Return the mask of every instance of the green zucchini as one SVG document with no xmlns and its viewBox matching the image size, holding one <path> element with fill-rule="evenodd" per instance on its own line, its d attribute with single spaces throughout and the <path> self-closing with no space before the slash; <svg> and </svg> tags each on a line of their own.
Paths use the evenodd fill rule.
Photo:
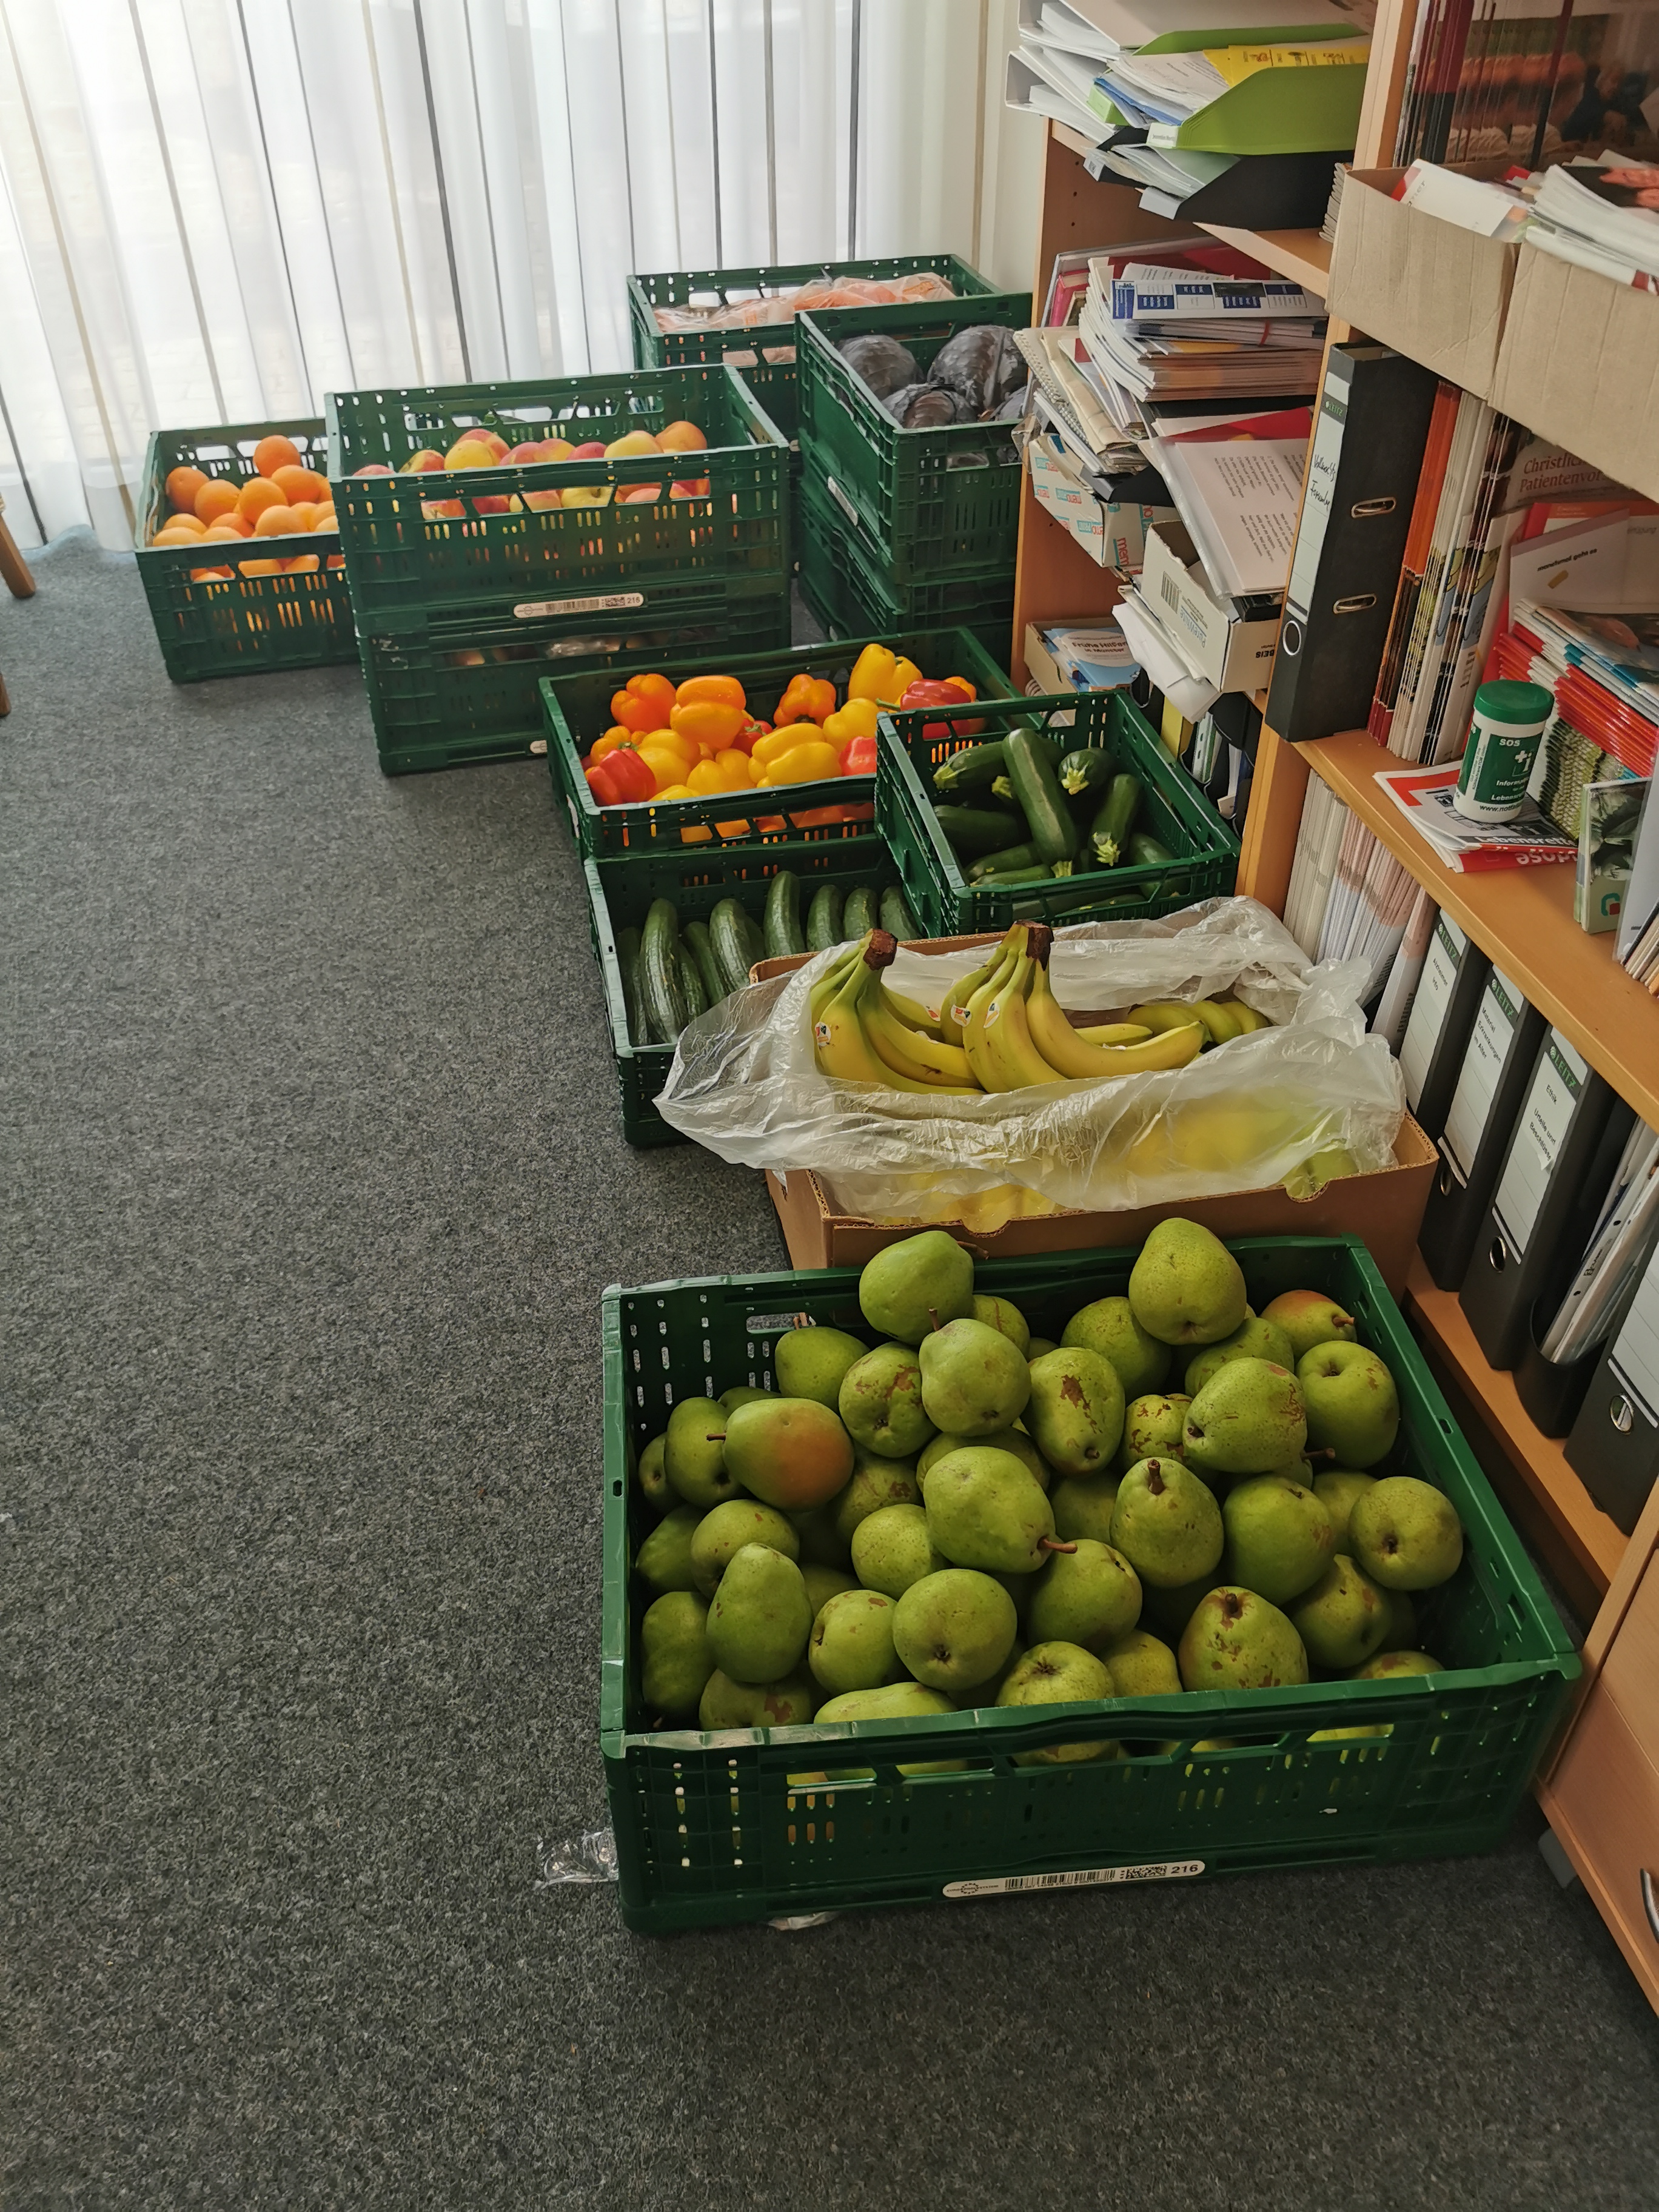
<svg viewBox="0 0 1659 2212">
<path fill-rule="evenodd" d="M 768 957 L 765 938 L 763 930 L 746 909 L 742 909 L 743 923 L 750 967 Z"/>
<path fill-rule="evenodd" d="M 879 903 L 880 927 L 889 932 L 901 942 L 921 939 L 922 933 L 909 908 L 902 889 L 897 886 L 890 886 L 881 894 Z"/>
<path fill-rule="evenodd" d="M 1007 772 L 1030 831 L 1030 839 L 1040 860 L 1049 864 L 1072 859 L 1079 848 L 1079 830 L 1061 796 L 1052 746 L 1037 732 L 1016 728 L 1005 741 Z"/>
<path fill-rule="evenodd" d="M 799 878 L 789 870 L 781 870 L 772 878 L 767 894 L 764 914 L 763 935 L 766 957 L 778 957 L 803 955 L 809 950 L 800 916 L 800 887 Z"/>
<path fill-rule="evenodd" d="M 825 883 L 814 893 L 809 908 L 805 931 L 807 947 L 812 952 L 825 951 L 842 942 L 842 919 L 843 896 L 839 886 Z"/>
<path fill-rule="evenodd" d="M 729 896 L 720 901 L 709 916 L 708 931 L 713 953 L 727 993 L 742 988 L 747 984 L 754 957 L 750 949 L 750 930 L 752 925 L 737 898 Z"/>
<path fill-rule="evenodd" d="M 1105 799 L 1091 825 L 1089 842 L 1097 864 L 1103 868 L 1115 866 L 1121 857 L 1140 802 L 1143 789 L 1137 778 L 1125 771 L 1114 776 Z"/>
<path fill-rule="evenodd" d="M 1031 866 L 980 878 L 975 887 L 984 889 L 1000 889 L 1012 885 L 1053 879 L 1054 871 L 1049 865 L 1040 863 Z"/>
<path fill-rule="evenodd" d="M 1167 847 L 1148 832 L 1136 831 L 1129 836 L 1127 847 L 1127 857 L 1131 865 L 1145 865 L 1171 862 L 1176 857 Z"/>
<path fill-rule="evenodd" d="M 978 882 L 984 875 L 1000 873 L 1035 865 L 1042 857 L 1030 841 L 983 856 L 973 863 L 968 872 L 969 882 Z"/>
<path fill-rule="evenodd" d="M 878 895 L 874 889 L 866 885 L 858 885 L 847 894 L 843 912 L 842 925 L 845 941 L 858 941 L 878 925 L 879 913 Z"/>
<path fill-rule="evenodd" d="M 678 957 L 678 932 L 676 908 L 668 900 L 658 899 L 651 904 L 641 934 L 640 972 L 641 999 L 651 1042 L 662 1044 L 675 1043 L 690 1015 Z"/>
<path fill-rule="evenodd" d="M 640 988 L 641 931 L 631 925 L 617 933 L 616 946 L 625 1007 L 629 1042 L 636 1046 L 647 1042 Z"/>
<path fill-rule="evenodd" d="M 687 924 L 682 939 L 693 959 L 701 983 L 706 1006 L 712 1007 L 724 999 L 728 990 L 714 953 L 708 926 L 700 921 Z"/>
<path fill-rule="evenodd" d="M 945 798 L 988 791 L 994 779 L 1001 774 L 1004 765 L 1004 746 L 1000 741 L 968 746 L 951 755 L 933 772 L 933 791 Z"/>
<path fill-rule="evenodd" d="M 935 808 L 935 818 L 956 852 L 973 856 L 1000 849 L 1021 827 L 1018 818 L 1008 810 L 985 806 L 945 805 Z"/>
<path fill-rule="evenodd" d="M 675 953 L 682 986 L 686 999 L 689 1021 L 707 1012 L 710 1004 L 696 958 L 684 939 L 681 938 L 676 942 Z"/>
<path fill-rule="evenodd" d="M 1060 761 L 1057 773 L 1061 792 L 1069 799 L 1091 798 L 1104 799 L 1107 787 L 1117 767 L 1113 754 L 1103 746 L 1091 746 L 1068 753 Z"/>
</svg>

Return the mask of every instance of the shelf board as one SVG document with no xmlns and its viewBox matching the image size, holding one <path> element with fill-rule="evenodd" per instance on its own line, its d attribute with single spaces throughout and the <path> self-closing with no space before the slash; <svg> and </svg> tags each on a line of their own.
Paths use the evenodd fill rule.
<svg viewBox="0 0 1659 2212">
<path fill-rule="evenodd" d="M 1521 1405 L 1511 1376 L 1492 1369 L 1484 1358 L 1455 1294 L 1436 1288 L 1419 1255 L 1414 1255 L 1407 1284 L 1406 1302 L 1493 1433 L 1525 1490 L 1559 1540 L 1575 1574 L 1559 1577 L 1572 1596 L 1571 1583 L 1588 1584 L 1598 1606 L 1623 1559 L 1627 1539 L 1596 1504 L 1565 1458 L 1559 1443 L 1542 1437 Z M 1540 1543 L 1553 1568 L 1564 1564 L 1552 1555 L 1555 1547 Z"/>
<path fill-rule="evenodd" d="M 1647 1122 L 1659 1127 L 1659 1011 L 1653 998 L 1613 961 L 1613 934 L 1589 935 L 1571 918 L 1574 868 L 1564 863 L 1466 874 L 1446 868 L 1374 781 L 1379 767 L 1405 766 L 1360 731 L 1298 745 L 1300 755 L 1524 994 Z"/>
<path fill-rule="evenodd" d="M 1232 247 L 1255 258 L 1281 276 L 1323 298 L 1327 290 L 1332 248 L 1316 228 L 1259 231 L 1202 222 L 1197 226 Z"/>
</svg>

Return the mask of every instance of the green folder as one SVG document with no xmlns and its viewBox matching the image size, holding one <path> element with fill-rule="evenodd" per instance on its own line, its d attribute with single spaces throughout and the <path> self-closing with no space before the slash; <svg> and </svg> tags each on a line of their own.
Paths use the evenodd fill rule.
<svg viewBox="0 0 1659 2212">
<path fill-rule="evenodd" d="M 1240 155 L 1343 152 L 1355 146 L 1366 74 L 1364 63 L 1344 67 L 1261 70 L 1224 92 L 1180 126 L 1153 125 L 1147 141 L 1153 147 Z M 1141 54 L 1200 51 L 1235 45 L 1308 44 L 1357 35 L 1335 29 L 1327 32 L 1304 27 L 1244 28 L 1229 33 L 1193 31 L 1169 33 L 1136 50 Z M 1097 84 L 1090 91 L 1090 106 L 1111 128 L 1123 127 L 1127 120 Z"/>
</svg>

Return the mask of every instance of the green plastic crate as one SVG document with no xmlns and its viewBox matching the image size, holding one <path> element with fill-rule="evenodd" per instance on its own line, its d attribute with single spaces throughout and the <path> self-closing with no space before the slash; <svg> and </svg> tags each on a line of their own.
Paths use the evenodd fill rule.
<svg viewBox="0 0 1659 2212">
<path fill-rule="evenodd" d="M 775 648 L 789 638 L 790 614 L 787 595 L 774 589 L 743 595 L 693 587 L 651 592 L 647 607 L 615 617 L 585 615 L 526 620 L 470 613 L 434 617 L 421 609 L 363 617 L 361 658 L 381 768 L 388 775 L 526 757 L 544 744 L 539 685 L 548 670 L 612 672 L 638 665 L 641 657 L 708 653 L 722 641 L 735 652 Z"/>
<path fill-rule="evenodd" d="M 874 775 L 838 778 L 790 787 L 790 804 L 802 811 L 859 808 L 862 821 L 790 825 L 766 832 L 754 828 L 760 817 L 772 818 L 784 793 L 772 793 L 769 805 L 749 805 L 750 793 L 603 809 L 595 802 L 581 770 L 586 750 L 610 725 L 610 698 L 630 674 L 645 672 L 647 663 L 637 668 L 583 676 L 543 678 L 541 690 L 550 774 L 583 854 L 596 856 L 681 844 L 684 830 L 702 829 L 721 847 L 786 840 L 806 831 L 826 836 L 866 835 L 873 818 Z M 909 658 L 927 675 L 962 675 L 983 696 L 1013 697 L 1008 678 L 967 631 L 946 629 L 866 637 L 739 658 L 726 654 L 691 661 L 675 661 L 665 672 L 678 683 L 702 674 L 729 674 L 743 683 L 752 709 L 765 717 L 796 672 L 830 678 L 844 701 L 847 676 L 864 644 L 878 641 Z M 748 817 L 750 829 L 733 837 L 721 837 L 720 825 Z"/>
<path fill-rule="evenodd" d="M 198 548 L 151 546 L 149 541 L 170 511 L 165 479 L 175 466 L 193 465 L 210 477 L 243 480 L 255 474 L 252 452 L 264 435 L 287 435 L 308 465 L 325 474 L 326 453 L 321 419 L 155 431 L 149 440 L 140 495 L 137 560 L 167 674 L 176 683 L 307 667 L 355 659 L 357 650 L 346 575 L 327 562 L 342 553 L 337 532 L 315 532 Z M 307 556 L 319 559 L 317 572 L 270 575 L 244 574 L 246 564 Z M 235 568 L 234 579 L 194 581 L 192 570 Z"/>
<path fill-rule="evenodd" d="M 824 310 L 798 318 L 801 443 L 805 465 L 820 471 L 857 527 L 862 554 L 895 586 L 1006 571 L 1012 580 L 1018 541 L 1023 466 L 1013 422 L 977 422 L 903 430 L 836 349 L 851 336 L 883 332 L 903 342 L 924 373 L 942 346 L 960 330 L 986 322 L 1022 330 L 1031 323 L 1030 295 L 998 294 L 969 301 L 912 307 Z"/>
<path fill-rule="evenodd" d="M 605 1294 L 604 1613 L 599 1725 L 625 1922 L 652 1933 L 830 1910 L 911 1905 L 1005 1891 L 1448 1856 L 1495 1849 L 1508 1830 L 1579 1663 L 1531 1564 L 1458 1429 L 1363 1244 L 1351 1238 L 1233 1242 L 1256 1309 L 1285 1288 L 1310 1286 L 1338 1298 L 1395 1376 L 1403 1412 L 1400 1439 L 1383 1469 L 1431 1480 L 1451 1497 L 1467 1530 L 1465 1561 L 1451 1582 L 1419 1599 L 1422 1646 L 1448 1662 L 1447 1673 L 1394 1683 L 1329 1680 L 1299 1687 L 1120 1699 L 1045 1711 L 989 1710 L 907 1721 L 760 1730 L 653 1730 L 640 1686 L 636 1630 L 647 1595 L 631 1584 L 630 1557 L 654 1518 L 629 1479 L 629 1466 L 679 1397 L 772 1383 L 775 1340 L 800 1316 L 871 1337 L 858 1309 L 856 1269 L 672 1282 Z M 1058 1339 L 1066 1319 L 1083 1303 L 1124 1291 L 1134 1253 L 1102 1250 L 979 1264 L 976 1288 L 1015 1301 L 1036 1330 Z M 1019 1768 L 1012 1754 L 1085 1736 L 1124 1742 L 1122 1759 Z M 873 1768 L 871 1781 L 805 1785 L 789 1778 L 848 1765 Z M 1392 1727 L 1389 1738 L 1310 1742 L 1314 1732 L 1374 1723 Z M 897 1761 L 965 1759 L 966 1772 L 902 1778 Z M 1237 1747 L 1198 1753 L 1194 1742 L 1220 1736 Z"/>
<path fill-rule="evenodd" d="M 787 588 L 790 572 L 788 447 L 736 371 L 719 366 L 328 396 L 328 465 L 352 594 L 360 618 L 386 608 L 510 612 L 524 605 L 544 614 L 629 609 L 661 587 Z M 424 445 L 445 452 L 468 424 L 494 429 L 511 445 L 545 434 L 612 442 L 631 428 L 657 430 L 684 418 L 702 428 L 709 450 L 687 455 L 536 463 L 426 475 L 356 475 L 368 464 L 395 470 Z M 656 483 L 665 495 L 655 501 L 479 511 L 483 499 L 544 497 L 566 487 L 604 483 L 617 489 Z M 679 501 L 667 495 L 671 481 L 708 479 L 708 495 Z M 441 502 L 462 512 L 428 518 L 425 506 Z"/>
<path fill-rule="evenodd" d="M 1000 664 L 1009 657 L 1013 623 L 1013 572 L 960 576 L 896 587 L 870 561 L 867 545 L 833 500 L 810 455 L 797 488 L 799 580 L 803 599 L 819 625 L 835 638 L 954 625 L 968 630 Z"/>
<path fill-rule="evenodd" d="M 621 928 L 642 927 L 652 902 L 662 896 L 674 902 L 681 924 L 706 918 L 723 898 L 735 895 L 759 924 L 771 878 L 787 867 L 801 878 L 804 904 L 826 880 L 848 890 L 862 884 L 884 888 L 897 881 L 890 854 L 879 837 L 868 834 L 858 837 L 716 851 L 692 847 L 671 854 L 661 850 L 585 862 L 591 933 L 604 984 L 621 1100 L 623 1134 L 631 1145 L 647 1146 L 685 1141 L 657 1114 L 653 1103 L 667 1079 L 675 1052 L 671 1045 L 635 1045 L 629 1040 L 616 939 Z"/>
<path fill-rule="evenodd" d="M 995 287 L 954 253 L 938 253 L 827 263 L 811 263 L 629 276 L 628 291 L 634 361 L 641 368 L 721 362 L 732 354 L 754 357 L 735 364 L 785 438 L 793 441 L 798 434 L 797 373 L 794 361 L 768 362 L 762 349 L 791 346 L 794 335 L 789 324 L 768 325 L 751 331 L 716 329 L 664 331 L 656 324 L 655 308 L 717 304 L 792 290 L 815 279 L 851 276 L 881 279 L 932 270 L 949 281 L 958 296 L 993 294 Z"/>
<path fill-rule="evenodd" d="M 1031 696 L 1016 704 L 988 704 L 978 735 L 924 736 L 925 725 L 939 718 L 918 710 L 881 718 L 877 787 L 877 824 L 890 843 L 910 907 L 929 937 L 1004 930 L 1016 919 L 1064 924 L 1155 917 L 1234 890 L 1239 842 L 1191 778 L 1175 762 L 1124 690 Z M 1134 827 L 1155 836 L 1176 857 L 1172 861 L 1085 869 L 1080 854 L 1077 872 L 1067 878 L 999 889 L 970 884 L 936 818 L 931 773 L 945 759 L 970 744 L 992 742 L 1020 725 L 1054 729 L 1070 750 L 1104 744 L 1142 781 L 1144 795 Z"/>
</svg>

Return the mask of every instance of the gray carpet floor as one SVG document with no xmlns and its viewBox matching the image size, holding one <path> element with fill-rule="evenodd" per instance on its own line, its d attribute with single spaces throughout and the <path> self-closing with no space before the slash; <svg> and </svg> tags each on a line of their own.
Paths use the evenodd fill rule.
<svg viewBox="0 0 1659 2212">
<path fill-rule="evenodd" d="M 1018 1900 L 651 1942 L 623 1930 L 609 1889 L 538 1890 L 538 1839 L 574 1837 L 605 1820 L 597 1732 L 600 1289 L 607 1283 L 786 1264 L 761 1181 L 685 1147 L 635 1154 L 623 1144 L 578 872 L 540 763 L 382 781 L 355 668 L 173 689 L 165 678 L 133 564 L 72 537 L 36 559 L 40 596 L 0 608 L 0 659 L 15 704 L 0 729 L 8 1345 L 0 1558 L 5 1595 L 0 2197 L 10 2212 L 135 2207 L 670 2208 L 1134 2205 L 1139 2212 L 1650 2208 L 1659 2202 L 1659 2028 L 1582 1891 L 1560 1891 L 1535 1851 L 1536 1814 L 1485 1859 Z"/>
</svg>

